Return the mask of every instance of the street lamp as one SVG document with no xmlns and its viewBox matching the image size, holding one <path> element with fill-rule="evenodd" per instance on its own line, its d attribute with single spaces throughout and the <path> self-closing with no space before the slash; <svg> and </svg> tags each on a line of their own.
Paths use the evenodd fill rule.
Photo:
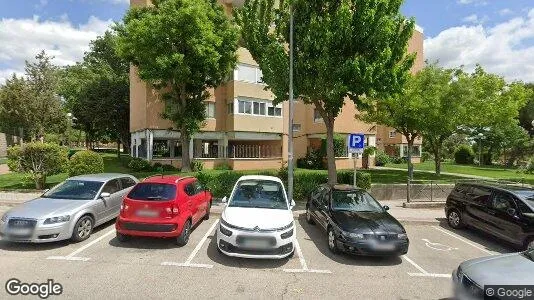
<svg viewBox="0 0 534 300">
<path fill-rule="evenodd" d="M 293 2 L 290 5 L 290 27 L 289 40 L 290 38 L 289 49 L 290 62 L 289 69 L 289 106 L 288 147 L 288 197 L 289 201 L 293 201 L 293 177 L 294 173 L 293 164 L 293 117 L 294 113 L 293 108 L 294 103 L 293 86 L 293 70 L 294 48 L 293 34 L 294 32 L 294 19 Z"/>
<path fill-rule="evenodd" d="M 478 134 L 479 142 L 479 166 L 481 166 L 482 160 L 482 142 L 483 134 L 481 133 Z"/>
</svg>

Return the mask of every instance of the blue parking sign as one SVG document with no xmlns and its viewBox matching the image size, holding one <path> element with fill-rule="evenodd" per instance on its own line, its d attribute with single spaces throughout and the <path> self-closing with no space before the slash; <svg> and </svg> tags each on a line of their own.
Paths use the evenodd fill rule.
<svg viewBox="0 0 534 300">
<path fill-rule="evenodd" d="M 355 133 L 353 134 L 349 134 L 347 143 L 348 147 L 350 153 L 362 153 L 365 146 L 365 134 L 361 133 Z"/>
</svg>

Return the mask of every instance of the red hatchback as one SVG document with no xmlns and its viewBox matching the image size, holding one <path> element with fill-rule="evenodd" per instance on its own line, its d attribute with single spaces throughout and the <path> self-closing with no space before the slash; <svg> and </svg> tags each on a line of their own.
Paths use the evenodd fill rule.
<svg viewBox="0 0 534 300">
<path fill-rule="evenodd" d="M 117 240 L 125 241 L 132 236 L 175 238 L 177 245 L 182 246 L 187 244 L 192 227 L 202 220 L 209 218 L 212 196 L 210 192 L 205 190 L 195 177 L 164 176 L 159 175 L 147 178 L 135 186 L 124 199 L 116 222 Z"/>
</svg>

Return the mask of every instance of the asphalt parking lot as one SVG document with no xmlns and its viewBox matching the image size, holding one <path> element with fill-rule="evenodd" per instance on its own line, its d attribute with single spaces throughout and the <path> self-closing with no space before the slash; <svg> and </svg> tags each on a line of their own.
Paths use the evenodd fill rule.
<svg viewBox="0 0 534 300">
<path fill-rule="evenodd" d="M 382 299 L 447 299 L 452 297 L 451 272 L 463 261 L 472 258 L 515 251 L 505 245 L 494 242 L 492 238 L 471 230 L 453 231 L 444 224 L 428 225 L 405 224 L 411 243 L 408 255 L 396 258 L 357 257 L 331 254 L 327 247 L 326 235 L 318 227 L 307 224 L 303 215 L 296 219 L 298 248 L 294 258 L 277 261 L 251 260 L 225 257 L 217 252 L 214 235 L 218 217 L 213 215 L 211 219 L 200 224 L 194 229 L 189 244 L 179 249 L 171 240 L 141 238 L 122 243 L 116 240 L 113 222 L 97 228 L 91 237 L 82 243 L 72 244 L 67 241 L 49 244 L 13 244 L 0 241 L 0 282 L 4 283 L 11 278 L 17 278 L 24 282 L 45 282 L 49 278 L 62 285 L 64 290 L 61 298 L 111 298 L 124 299 L 185 297 L 190 298 L 292 298 L 330 299 L 337 298 Z M 9 296 L 4 288 L 0 293 L 0 299 Z"/>
</svg>

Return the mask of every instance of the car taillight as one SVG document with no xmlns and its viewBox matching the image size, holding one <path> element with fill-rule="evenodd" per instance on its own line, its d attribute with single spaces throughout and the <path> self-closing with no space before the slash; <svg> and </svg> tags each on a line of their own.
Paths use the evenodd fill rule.
<svg viewBox="0 0 534 300">
<path fill-rule="evenodd" d="M 179 211 L 177 207 L 171 206 L 173 207 L 167 207 L 166 210 L 167 213 L 172 215 L 174 216 L 178 215 Z"/>
<path fill-rule="evenodd" d="M 123 203 L 122 205 L 121 203 L 120 210 L 122 212 L 123 212 L 127 211 L 129 207 L 128 205 Z"/>
</svg>

